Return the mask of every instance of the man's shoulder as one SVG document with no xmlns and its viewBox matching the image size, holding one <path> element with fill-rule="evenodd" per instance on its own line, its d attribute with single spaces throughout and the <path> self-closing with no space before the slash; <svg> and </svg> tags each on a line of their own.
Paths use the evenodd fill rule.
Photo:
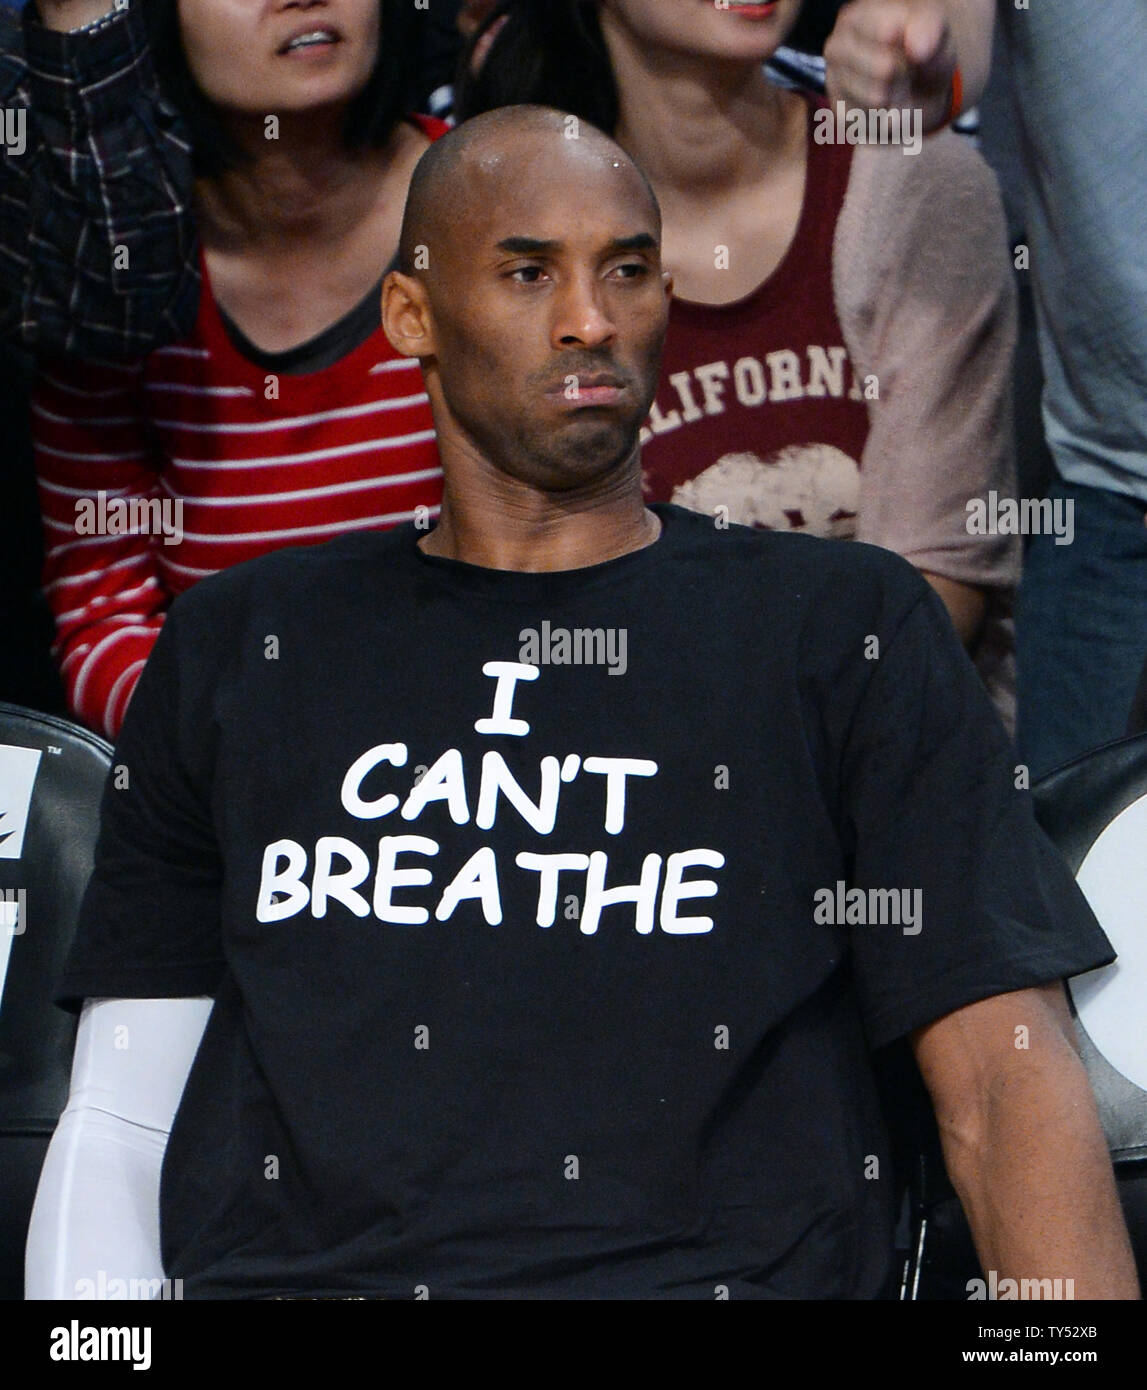
<svg viewBox="0 0 1147 1390">
<path fill-rule="evenodd" d="M 345 586 L 348 577 L 361 574 L 364 566 L 388 563 L 410 545 L 407 526 L 383 532 L 369 531 L 342 534 L 320 544 L 283 547 L 208 575 L 175 599 L 173 607 L 184 619 L 202 615 L 257 610 L 267 605 L 296 601 L 317 608 L 324 594 Z"/>
<path fill-rule="evenodd" d="M 667 504 L 656 509 L 667 519 L 675 536 L 674 556 L 681 562 L 700 561 L 716 576 L 736 584 L 822 598 L 839 607 L 850 606 L 862 596 L 913 604 L 930 589 L 917 570 L 899 554 L 864 542 L 753 528 Z"/>
</svg>

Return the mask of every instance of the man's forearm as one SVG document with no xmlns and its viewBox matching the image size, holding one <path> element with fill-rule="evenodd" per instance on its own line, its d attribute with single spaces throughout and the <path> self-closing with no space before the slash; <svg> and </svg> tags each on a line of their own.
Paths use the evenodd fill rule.
<svg viewBox="0 0 1147 1390">
<path fill-rule="evenodd" d="M 980 1122 L 962 1130 L 941 1124 L 946 1164 L 969 1220 L 985 1275 L 994 1270 L 998 1280 L 1071 1279 L 1075 1299 L 1138 1299 L 1135 1265 L 1119 1202 L 1109 1155 L 1084 1066 L 1064 1037 L 1060 1056 L 1042 1058 L 1024 1052 L 992 1081 Z M 1033 1047 L 1058 1046 L 1042 1037 Z"/>
<path fill-rule="evenodd" d="M 920 571 L 944 603 L 958 636 L 965 647 L 970 650 L 974 649 L 982 630 L 988 604 L 986 592 L 980 587 L 957 581 L 925 571 Z"/>
</svg>

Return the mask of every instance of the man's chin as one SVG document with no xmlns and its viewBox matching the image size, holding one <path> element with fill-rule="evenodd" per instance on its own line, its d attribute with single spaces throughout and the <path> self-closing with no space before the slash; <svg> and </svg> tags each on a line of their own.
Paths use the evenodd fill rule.
<svg viewBox="0 0 1147 1390">
<path fill-rule="evenodd" d="M 556 477 L 560 477 L 568 487 L 575 487 L 615 473 L 636 456 L 640 426 L 580 417 L 565 428 L 556 431 L 549 441 L 546 451 L 549 472 Z"/>
</svg>

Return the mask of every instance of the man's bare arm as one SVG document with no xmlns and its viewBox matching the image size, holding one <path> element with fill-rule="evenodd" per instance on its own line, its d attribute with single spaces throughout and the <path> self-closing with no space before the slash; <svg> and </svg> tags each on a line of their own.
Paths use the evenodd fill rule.
<svg viewBox="0 0 1147 1390">
<path fill-rule="evenodd" d="M 827 88 L 831 100 L 865 108 L 900 106 L 921 107 L 925 132 L 941 127 L 949 116 L 954 68 L 959 64 L 963 86 L 963 109 L 976 104 L 982 94 L 990 72 L 995 0 L 855 0 L 842 9 L 825 48 Z"/>
<path fill-rule="evenodd" d="M 943 601 L 958 635 L 966 649 L 973 649 L 979 637 L 987 610 L 988 601 L 986 590 L 980 587 L 954 580 L 925 571 L 920 572 Z"/>
<path fill-rule="evenodd" d="M 1118 1199 L 1111 1163 L 1091 1089 L 1078 1053 L 1062 984 L 1054 984 L 1003 994 L 963 1007 L 914 1032 L 911 1043 L 935 1108 L 949 1175 L 967 1214 L 982 1265 L 1002 1279 L 1073 1279 L 1076 1299 L 1137 1299 L 1139 1295 L 1134 1259 Z"/>
</svg>

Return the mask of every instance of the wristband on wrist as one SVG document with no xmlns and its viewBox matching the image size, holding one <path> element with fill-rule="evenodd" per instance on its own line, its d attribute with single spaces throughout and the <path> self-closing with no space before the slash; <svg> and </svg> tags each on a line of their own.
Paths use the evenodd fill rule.
<svg viewBox="0 0 1147 1390">
<path fill-rule="evenodd" d="M 928 132 L 926 138 L 948 128 L 960 115 L 963 109 L 964 91 L 961 69 L 958 64 L 954 68 L 950 84 L 951 98 L 947 114 L 943 122 L 932 130 Z"/>
<path fill-rule="evenodd" d="M 963 108 L 964 92 L 961 70 L 957 62 L 954 68 L 951 83 L 951 102 L 945 124 L 949 125 L 959 118 Z"/>
</svg>

